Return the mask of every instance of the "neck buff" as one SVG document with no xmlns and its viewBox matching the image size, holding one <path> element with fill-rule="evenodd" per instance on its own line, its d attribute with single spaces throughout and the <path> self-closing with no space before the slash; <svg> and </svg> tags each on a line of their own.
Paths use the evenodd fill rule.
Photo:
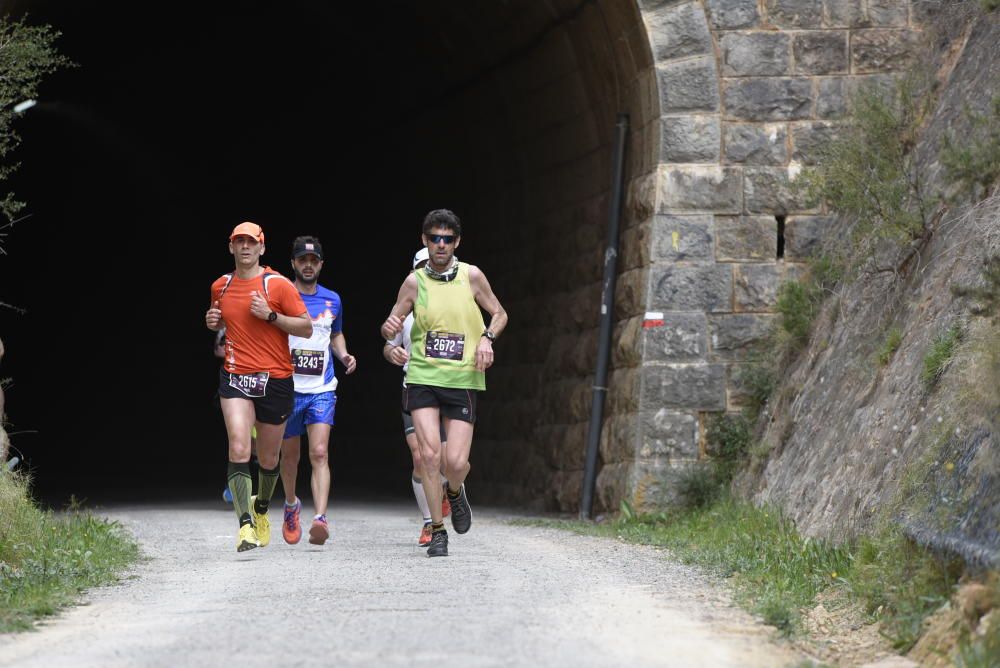
<svg viewBox="0 0 1000 668">
<path fill-rule="evenodd" d="M 446 282 L 453 280 L 456 276 L 458 271 L 458 260 L 457 256 L 453 256 L 452 261 L 448 268 L 443 272 L 438 272 L 434 270 L 429 262 L 424 266 L 425 273 L 431 278 L 435 280 Z"/>
</svg>

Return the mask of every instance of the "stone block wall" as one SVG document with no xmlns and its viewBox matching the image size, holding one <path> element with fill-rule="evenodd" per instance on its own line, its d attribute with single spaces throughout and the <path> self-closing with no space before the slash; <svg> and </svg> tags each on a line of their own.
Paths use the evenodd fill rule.
<svg viewBox="0 0 1000 668">
<path fill-rule="evenodd" d="M 881 78 L 905 65 L 919 34 L 907 0 L 639 0 L 655 62 L 660 117 L 654 212 L 642 225 L 648 244 L 638 419 L 632 430 L 618 430 L 635 439 L 632 469 L 608 473 L 604 484 L 643 508 L 671 502 L 677 473 L 705 454 L 705 423 L 712 413 L 739 410 L 742 395 L 735 375 L 752 347 L 771 327 L 780 282 L 798 275 L 832 219 L 793 182 L 803 165 L 815 164 L 818 148 L 837 132 L 837 122 L 847 112 L 849 92 L 866 79 Z M 606 504 L 616 506 L 613 492 L 608 494 Z"/>
</svg>

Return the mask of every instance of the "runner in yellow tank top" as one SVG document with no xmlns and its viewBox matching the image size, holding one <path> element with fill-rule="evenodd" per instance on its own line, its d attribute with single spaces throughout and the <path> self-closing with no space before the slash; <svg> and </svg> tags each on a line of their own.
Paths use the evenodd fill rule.
<svg viewBox="0 0 1000 668">
<path fill-rule="evenodd" d="M 434 279 L 424 271 L 412 272 L 417 282 L 417 296 L 413 311 L 414 319 L 410 334 L 411 352 L 407 374 L 408 383 L 447 388 L 486 391 L 485 372 L 477 364 L 477 348 L 470 344 L 478 341 L 486 329 L 482 315 L 471 290 L 470 265 L 456 261 L 455 273 L 451 280 Z"/>
<path fill-rule="evenodd" d="M 461 221 L 452 211 L 441 209 L 429 212 L 423 221 L 422 240 L 430 255 L 428 264 L 407 277 L 400 289 L 397 300 L 381 329 L 382 336 L 388 341 L 401 331 L 404 319 L 412 312 L 414 316 L 407 384 L 403 397 L 403 411 L 411 413 L 422 457 L 423 485 L 432 516 L 432 537 L 427 556 L 448 556 L 448 538 L 441 510 L 442 489 L 436 482 L 441 463 L 440 419 L 444 421 L 448 444 L 443 469 L 448 480 L 447 498 L 451 508 L 452 526 L 458 534 L 466 533 L 471 525 L 471 510 L 463 483 L 470 469 L 469 460 L 474 425 L 477 393 L 485 389 L 485 371 L 494 363 L 493 342 L 506 328 L 507 315 L 491 288 L 485 274 L 476 266 L 458 262 L 455 252 L 461 242 Z M 489 324 L 484 324 L 480 308 L 490 316 Z"/>
</svg>

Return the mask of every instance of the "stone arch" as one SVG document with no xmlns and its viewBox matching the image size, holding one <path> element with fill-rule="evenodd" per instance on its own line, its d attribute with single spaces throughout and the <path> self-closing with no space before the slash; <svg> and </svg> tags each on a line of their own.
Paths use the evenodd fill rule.
<svg viewBox="0 0 1000 668">
<path fill-rule="evenodd" d="M 579 500 L 598 329 L 603 259 L 610 191 L 613 132 L 617 113 L 629 111 L 628 188 L 616 303 L 617 329 L 612 387 L 638 388 L 640 355 L 634 344 L 644 306 L 646 239 L 639 225 L 654 212 L 659 114 L 655 68 L 639 8 L 634 3 L 587 0 L 534 2 L 529 0 L 505 8 L 490 2 L 470 13 L 436 17 L 447 24 L 440 32 L 479 38 L 488 75 L 483 85 L 467 86 L 442 126 L 462 123 L 477 140 L 455 149 L 468 152 L 468 164 L 482 165 L 475 187 L 476 262 L 489 270 L 490 279 L 517 324 L 497 345 L 502 357 L 487 379 L 491 389 L 482 399 L 471 482 L 480 501 L 514 501 L 548 509 L 576 507 Z M 609 397 L 607 415 L 636 415 L 638 395 L 631 388 Z M 470 119 L 487 112 L 495 118 L 489 126 L 505 128 L 503 137 L 472 130 Z M 490 30 L 501 30 L 516 46 L 492 40 Z M 482 164 L 485 155 L 498 156 L 501 161 Z M 494 148 L 483 151 L 483 139 Z M 431 130 L 428 137 L 445 135 Z"/>
</svg>

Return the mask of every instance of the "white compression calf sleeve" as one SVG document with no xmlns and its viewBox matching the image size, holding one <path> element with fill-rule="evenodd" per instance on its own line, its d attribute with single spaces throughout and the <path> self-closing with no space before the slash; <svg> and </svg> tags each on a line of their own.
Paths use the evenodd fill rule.
<svg viewBox="0 0 1000 668">
<path fill-rule="evenodd" d="M 431 517 L 429 507 L 423 487 L 422 483 L 411 477 L 411 483 L 416 501 L 425 522 L 431 522 Z"/>
</svg>

